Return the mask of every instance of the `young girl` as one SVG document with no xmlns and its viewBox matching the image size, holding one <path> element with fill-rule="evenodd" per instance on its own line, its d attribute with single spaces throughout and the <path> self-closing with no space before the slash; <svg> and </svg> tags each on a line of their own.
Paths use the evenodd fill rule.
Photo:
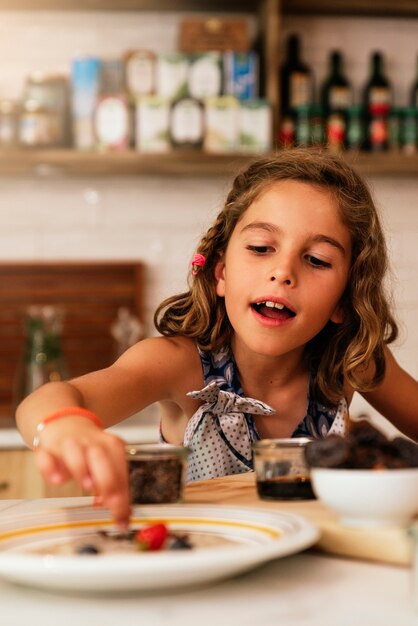
<svg viewBox="0 0 418 626">
<path fill-rule="evenodd" d="M 18 408 L 17 419 L 23 438 L 36 449 L 37 462 L 47 480 L 59 484 L 72 476 L 83 488 L 94 490 L 120 523 L 125 523 L 129 515 L 128 481 L 123 442 L 103 429 L 158 401 L 161 408 L 161 435 L 164 441 L 191 447 L 187 479 L 195 480 L 252 470 L 252 442 L 260 438 L 312 436 L 325 437 L 332 432 L 345 433 L 350 401 L 356 390 L 407 435 L 418 440 L 418 382 L 401 369 L 386 346 L 397 337 L 397 326 L 391 314 L 383 283 L 387 261 L 385 243 L 379 219 L 367 186 L 351 167 L 335 156 L 296 149 L 258 160 L 237 176 L 222 211 L 201 241 L 193 261 L 188 291 L 162 302 L 154 320 L 162 337 L 146 339 L 136 344 L 108 368 L 65 382 L 46 384 L 24 400 Z"/>
</svg>

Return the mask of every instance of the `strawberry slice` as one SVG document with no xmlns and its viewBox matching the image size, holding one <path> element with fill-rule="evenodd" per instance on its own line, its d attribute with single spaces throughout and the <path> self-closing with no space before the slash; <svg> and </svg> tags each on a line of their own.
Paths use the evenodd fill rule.
<svg viewBox="0 0 418 626">
<path fill-rule="evenodd" d="M 158 523 L 147 526 L 137 531 L 135 535 L 135 539 L 140 550 L 147 551 L 156 551 L 161 550 L 168 536 L 168 530 L 166 525 L 162 523 Z"/>
</svg>

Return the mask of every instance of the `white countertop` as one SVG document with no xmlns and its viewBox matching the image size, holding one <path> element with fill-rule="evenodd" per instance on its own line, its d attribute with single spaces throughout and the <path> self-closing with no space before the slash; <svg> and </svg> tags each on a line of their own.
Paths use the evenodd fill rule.
<svg viewBox="0 0 418 626">
<path fill-rule="evenodd" d="M 217 623 L 223 626 L 253 626 L 257 624 L 268 626 L 412 626 L 418 625 L 418 612 L 414 611 L 411 594 L 412 582 L 410 569 L 332 557 L 326 557 L 312 551 L 307 551 L 293 556 L 275 560 L 246 574 L 215 584 L 204 585 L 193 588 L 168 591 L 126 594 L 85 595 L 43 591 L 19 586 L 0 580 L 0 612 L 2 624 L 13 626 L 57 626 L 71 626 L 75 623 L 79 626 L 110 626 L 138 624 L 146 626 L 210 626 Z M 14 512 L 32 512 L 52 505 L 63 506 L 69 499 L 56 499 L 25 501 L 0 501 L 0 509 L 12 508 Z"/>
<path fill-rule="evenodd" d="M 159 423 L 158 410 L 156 405 L 152 405 L 145 410 L 133 416 L 117 425 L 110 428 L 109 431 L 113 432 L 129 443 L 144 443 L 153 442 L 158 440 L 158 433 Z M 0 449 L 18 449 L 27 447 L 20 434 L 16 428 L 0 428 Z"/>
</svg>

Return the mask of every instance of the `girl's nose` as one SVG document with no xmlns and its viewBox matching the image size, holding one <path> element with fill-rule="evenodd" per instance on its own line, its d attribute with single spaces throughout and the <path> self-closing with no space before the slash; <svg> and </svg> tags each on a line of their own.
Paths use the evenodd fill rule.
<svg viewBox="0 0 418 626">
<path fill-rule="evenodd" d="M 276 281 L 282 284 L 290 286 L 296 286 L 296 277 L 294 268 L 290 260 L 283 260 L 279 263 L 271 270 L 270 275 L 270 281 L 272 282 Z"/>
</svg>

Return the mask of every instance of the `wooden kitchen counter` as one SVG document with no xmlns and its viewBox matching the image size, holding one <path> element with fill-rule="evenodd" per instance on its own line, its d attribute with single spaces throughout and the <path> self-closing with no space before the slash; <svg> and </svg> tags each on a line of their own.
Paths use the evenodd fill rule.
<svg viewBox="0 0 418 626">
<path fill-rule="evenodd" d="M 321 536 L 317 547 L 328 553 L 379 562 L 389 563 L 399 565 L 410 565 L 412 558 L 412 545 L 405 528 L 383 528 L 361 529 L 347 528 L 338 523 L 338 516 L 317 500 L 271 501 L 260 499 L 257 494 L 254 472 L 192 483 L 186 487 L 185 502 L 190 503 L 207 503 L 240 506 L 260 507 L 299 514 L 308 518 L 318 526 L 321 532 Z"/>
</svg>

